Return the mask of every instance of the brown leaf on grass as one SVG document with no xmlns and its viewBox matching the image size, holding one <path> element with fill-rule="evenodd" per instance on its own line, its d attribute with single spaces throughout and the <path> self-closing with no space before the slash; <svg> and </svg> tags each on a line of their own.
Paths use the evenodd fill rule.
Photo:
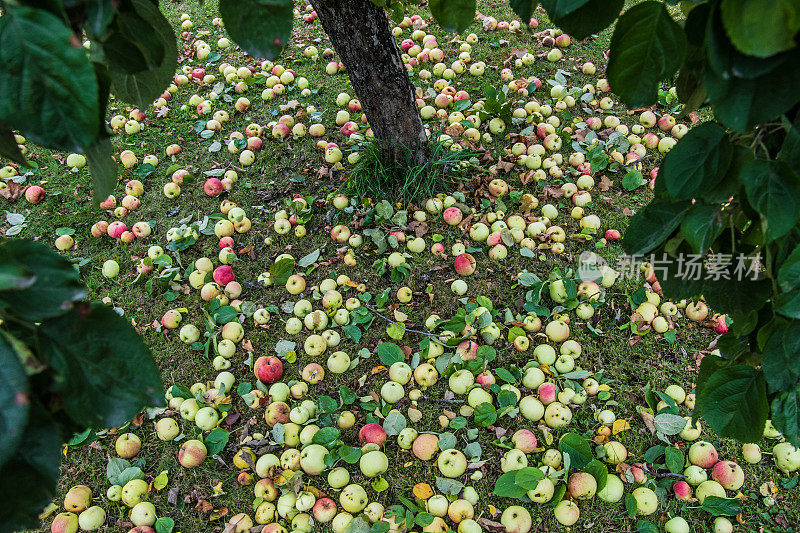
<svg viewBox="0 0 800 533">
<path fill-rule="evenodd" d="M 176 487 L 172 487 L 167 494 L 167 503 L 174 505 L 178 505 L 178 495 L 180 494 L 180 490 Z M 197 502 L 199 506 L 201 502 Z M 197 507 L 194 508 L 197 509 Z"/>
<path fill-rule="evenodd" d="M 131 424 L 135 427 L 140 427 L 142 424 L 144 420 L 144 412 L 142 411 L 137 414 L 131 422 Z"/>
<path fill-rule="evenodd" d="M 504 525 L 498 522 L 490 520 L 486 518 L 481 517 L 475 521 L 485 530 L 490 533 L 506 533 L 507 529 Z"/>
<path fill-rule="evenodd" d="M 26 187 L 13 181 L 7 181 L 6 183 L 7 187 L 0 189 L 0 196 L 6 198 L 9 202 L 13 202 L 23 195 Z"/>
<path fill-rule="evenodd" d="M 645 425 L 652 434 L 656 434 L 656 431 L 653 414 L 643 409 L 639 409 L 639 413 Z"/>
<path fill-rule="evenodd" d="M 504 160 L 500 157 L 497 162 L 496 167 L 506 173 L 510 172 L 514 167 L 515 165 L 513 162 Z"/>
<path fill-rule="evenodd" d="M 525 186 L 532 182 L 534 180 L 534 176 L 535 170 L 529 170 L 529 171 L 522 173 L 518 174 L 521 182 L 523 186 Z"/>
<path fill-rule="evenodd" d="M 462 220 L 462 221 L 458 226 L 462 233 L 466 233 L 472 225 L 472 221 L 474 216 L 472 213 Z"/>
<path fill-rule="evenodd" d="M 427 234 L 429 230 L 428 226 L 425 222 L 419 221 L 413 221 L 406 227 L 410 230 L 414 232 L 416 237 L 418 238 L 422 237 Z"/>
<path fill-rule="evenodd" d="M 626 207 L 624 208 L 623 209 L 623 214 L 628 217 L 633 216 L 634 213 L 630 208 Z"/>
<path fill-rule="evenodd" d="M 545 199 L 550 198 L 558 199 L 564 196 L 565 192 L 562 188 L 558 187 L 550 186 L 546 186 L 543 190 L 543 195 Z"/>
<path fill-rule="evenodd" d="M 606 191 L 610 189 L 613 185 L 613 181 L 609 179 L 606 175 L 602 175 L 600 178 L 600 183 L 599 181 L 598 188 L 602 191 Z"/>
</svg>

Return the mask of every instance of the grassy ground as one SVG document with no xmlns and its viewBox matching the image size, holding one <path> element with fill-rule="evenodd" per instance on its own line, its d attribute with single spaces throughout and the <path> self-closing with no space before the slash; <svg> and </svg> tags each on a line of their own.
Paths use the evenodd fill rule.
<svg viewBox="0 0 800 533">
<path fill-rule="evenodd" d="M 76 246 L 64 254 L 77 262 L 93 299 L 108 298 L 130 318 L 150 346 L 162 370 L 166 386 L 209 381 L 216 375 L 210 360 L 181 343 L 175 332 L 162 333 L 153 325 L 168 308 L 188 307 L 186 322 L 201 324 L 200 300 L 181 284 L 177 301 L 169 301 L 167 292 L 146 293 L 144 279 L 137 280 L 135 265 L 153 243 L 163 245 L 165 232 L 187 216 L 195 220 L 218 211 L 218 200 L 208 199 L 201 190 L 204 170 L 239 167 L 228 151 L 209 152 L 210 143 L 253 122 L 264 124 L 282 114 L 278 106 L 297 98 L 303 106 L 316 106 L 328 131 L 325 139 L 347 144 L 334 123 L 337 93 L 349 90 L 346 75 L 327 76 L 323 58 L 316 62 L 304 59 L 301 51 L 312 43 L 321 50 L 330 46 L 318 22 L 308 26 L 298 21 L 294 38 L 280 62 L 304 75 L 318 92 L 302 98 L 297 90 L 269 102 L 262 102 L 258 84 L 245 94 L 253 104 L 245 113 L 234 113 L 232 104 L 218 100 L 212 108 L 230 111 L 232 118 L 213 139 L 201 139 L 192 128 L 197 118 L 192 106 L 181 109 L 195 91 L 204 96 L 210 90 L 192 84 L 180 88 L 169 103 L 169 115 L 158 119 L 149 109 L 143 132 L 115 137 L 117 150 L 131 149 L 141 159 L 146 154 L 155 154 L 163 161 L 146 179 L 141 208 L 125 217 L 129 225 L 138 220 L 154 221 L 153 236 L 128 244 L 90 237 L 90 226 L 99 219 L 112 220 L 90 204 L 91 182 L 86 168 L 72 173 L 63 162 L 64 155 L 31 148 L 32 158 L 40 167 L 28 182 L 41 182 L 49 194 L 45 202 L 32 207 L 22 200 L 2 207 L 26 215 L 26 226 L 19 236 L 53 242 L 58 227 L 75 228 Z M 373 253 L 357 252 L 358 265 L 346 267 L 328 237 L 331 222 L 350 222 L 322 202 L 316 202 L 307 237 L 279 236 L 271 229 L 273 215 L 287 197 L 300 194 L 323 199 L 341 188 L 347 173 L 317 173 L 323 164 L 322 153 L 309 137 L 281 142 L 268 139 L 254 166 L 239 170 L 239 182 L 224 197 L 244 207 L 253 223 L 252 231 L 236 236 L 236 249 L 252 248 L 235 263 L 237 280 L 254 281 L 280 253 L 289 252 L 298 258 L 320 248 L 320 261 L 333 259 L 307 273 L 309 287 L 334 274 L 346 274 L 375 294 L 391 287 L 391 306 L 408 315 L 411 327 L 421 328 L 432 312 L 448 318 L 460 305 L 449 289 L 453 277 L 452 258 L 441 259 L 426 251 L 411 258 L 411 276 L 401 284 L 375 274 Z M 573 335 L 583 345 L 580 367 L 603 372 L 611 388 L 617 416 L 629 420 L 632 429 L 617 436 L 637 459 L 656 441 L 636 414 L 647 386 L 660 391 L 673 382 L 692 390 L 696 353 L 710 349 L 715 339 L 712 331 L 681 320 L 675 344 L 654 333 L 633 340 L 624 326 L 631 311 L 627 298 L 643 284 L 626 280 L 614 286 L 596 324 L 605 333 L 597 337 L 573 317 Z M 253 486 L 239 486 L 232 460 L 236 433 L 247 419 L 256 418 L 252 431 L 268 432 L 261 410 L 251 410 L 237 397 L 233 408 L 242 418 L 232 427 L 231 445 L 219 456 L 190 471 L 179 466 L 176 457 L 177 444 L 158 441 L 149 421 L 131 429 L 145 442 L 138 460 L 149 482 L 162 471 L 168 471 L 169 485 L 149 495 L 160 515 L 174 518 L 177 532 L 220 531 L 231 514 L 253 511 Z M 517 310 L 525 291 L 513 281 L 524 268 L 545 279 L 555 267 L 565 270 L 588 245 L 568 240 L 565 253 L 525 259 L 515 246 L 505 261 L 490 261 L 485 252 L 476 254 L 479 268 L 469 281 L 468 299 L 486 295 L 498 309 Z M 738 531 L 790 531 L 800 519 L 797 503 L 800 489 L 774 469 L 768 456 L 760 465 L 746 466 L 744 513 Z M 93 487 L 97 501 L 108 511 L 107 531 L 128 531 L 127 508 L 106 500 L 106 462 L 114 453 L 113 431 L 86 447 L 70 447 L 65 453 L 60 494 L 79 481 Z M 482 32 L 478 21 L 469 28 L 480 36 L 470 55 L 488 63 L 485 77 L 459 76 L 453 85 L 470 93 L 473 102 L 483 96 L 485 82 L 498 86 L 498 72 L 512 52 L 529 48 L 536 54 L 547 51 L 530 33 Z M 513 70 L 517 76 L 551 79 L 558 68 L 572 74 L 569 84 L 580 87 L 601 77 L 609 33 L 571 45 L 556 65 L 539 58 L 532 66 Z M 388 448 L 390 489 L 378 494 L 368 488 L 369 497 L 389 506 L 410 495 L 414 482 L 434 482 L 436 467 L 418 460 L 392 443 Z M 625 229 L 630 215 L 651 197 L 646 186 L 631 192 L 621 188 L 622 173 L 607 173 L 614 185 L 604 192 L 594 189 L 591 210 L 603 219 L 602 229 Z M 492 519 L 490 505 L 504 510 L 512 501 L 491 495 L 503 449 L 495 444 L 495 435 L 484 429 L 478 438 L 485 462 L 483 480 L 471 482 L 481 496 L 475 515 Z M 225 31 L 211 24 L 217 2 L 163 2 L 162 9 L 177 29 L 182 13 L 190 14 L 194 34 L 213 45 Z M 582 515 L 575 528 L 626 531 L 636 528 L 622 505 L 607 505 L 596 499 L 580 504 Z M 713 519 L 694 504 L 682 504 L 670 496 L 663 498 L 657 514 L 650 517 L 654 524 L 676 513 L 689 520 L 693 531 L 709 531 Z M 245 328 L 255 356 L 272 353 L 278 340 L 290 338 L 284 331 L 281 313 L 274 313 L 268 328 Z M 310 392 L 312 396 L 334 393 L 342 383 L 352 387 L 376 365 L 374 356 L 340 377 L 329 375 Z M 187 186 L 176 200 L 166 199 L 160 190 L 167 181 L 166 168 L 175 161 L 201 179 Z M 297 299 L 278 289 L 246 284 L 243 299 L 266 307 Z M 352 355 L 387 339 L 386 323 L 377 318 L 358 345 L 344 338 L 340 347 Z M 594 399 L 576 410 L 571 430 L 589 435 L 598 427 L 591 414 L 602 402 Z M 229 48 L 213 63 L 186 58 L 182 65 L 203 66 L 211 74 L 223 60 L 235 66 L 254 65 L 255 61 Z M 184 267 L 201 255 L 216 258 L 218 248 L 214 237 L 202 237 L 196 245 L 179 255 Z M 501 339 L 496 346 L 500 356 L 494 366 L 525 365 L 531 357 Z M 449 406 L 421 400 L 422 419 L 414 428 L 440 431 L 438 416 Z M 562 530 L 549 507 L 525 504 L 533 512 L 535 531 Z M 441 233 L 446 250 L 464 237 L 438 220 L 429 222 L 428 247 L 433 233 Z M 742 462 L 740 446 L 705 432 L 703 437 L 716 445 L 722 457 Z M 505 21 L 513 18 L 505 1 L 479 2 L 479 12 Z M 560 185 L 558 181 L 522 186 L 516 170 L 503 176 L 513 187 L 538 194 L 543 201 L 544 185 Z M 231 370 L 239 381 L 252 381 L 246 354 L 240 347 Z M 433 24 L 427 30 L 437 35 L 449 63 L 458 55 L 458 45 Z M 119 278 L 105 280 L 99 270 L 106 259 L 116 259 L 122 267 Z M 757 492 L 764 481 L 776 482 L 775 506 L 767 506 Z M 298 379 L 299 370 L 314 359 L 302 354 L 294 364 L 286 364 L 286 379 Z M 414 290 L 413 302 L 400 306 L 392 295 L 403 283 Z M 363 396 L 387 380 L 385 371 L 370 378 L 356 393 Z M 509 141 L 497 137 L 484 145 L 495 161 Z M 496 424 L 512 432 L 532 425 L 518 416 Z M 589 60 L 599 68 L 596 76 L 583 76 L 579 67 Z M 164 157 L 164 148 L 175 142 L 184 148 L 177 157 Z M 617 243 L 598 251 L 611 261 L 620 251 Z M 442 398 L 447 384 L 442 380 L 425 395 Z M 400 343 L 416 348 L 421 338 L 409 333 Z M 115 102 L 109 116 L 130 111 L 123 102 Z M 635 122 L 621 106 L 613 109 L 628 125 Z M 480 209 L 480 202 L 466 186 L 467 203 Z M 134 177 L 132 170 L 120 168 L 120 183 Z M 556 199 L 563 217 L 567 219 L 568 201 Z M 549 27 L 544 12 L 538 11 L 539 29 Z M 575 221 L 563 220 L 568 234 L 577 232 Z M 658 165 L 658 157 L 647 156 L 645 170 Z M 345 442 L 356 442 L 355 429 L 343 434 Z M 353 482 L 370 483 L 353 468 Z M 465 430 L 458 430 L 459 446 L 466 445 Z M 487 176 L 486 169 L 471 171 L 472 177 Z M 185 52 L 192 42 L 178 35 Z M 195 426 L 181 420 L 187 436 Z M 403 413 L 410 406 L 407 398 L 398 405 Z M 366 414 L 355 409 L 360 428 Z M 542 100 L 549 98 L 544 89 L 533 95 Z M 321 479 L 313 483 L 325 492 L 327 484 Z M 530 455 L 531 465 L 537 464 L 540 454 Z M 430 20 L 427 10 L 413 11 Z M 565 158 L 573 151 L 564 143 Z"/>
</svg>

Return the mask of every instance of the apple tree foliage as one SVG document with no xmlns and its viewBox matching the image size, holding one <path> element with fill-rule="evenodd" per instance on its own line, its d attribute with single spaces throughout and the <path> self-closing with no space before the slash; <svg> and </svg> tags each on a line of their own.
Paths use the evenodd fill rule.
<svg viewBox="0 0 800 533">
<path fill-rule="evenodd" d="M 148 348 L 128 321 L 108 306 L 83 302 L 85 293 L 75 266 L 43 244 L 25 240 L 11 240 L 0 243 L 0 488 L 4 495 L 0 503 L 0 532 L 39 527 L 38 514 L 54 497 L 59 471 L 62 444 L 74 434 L 85 429 L 115 427 L 128 423 L 143 407 L 161 405 L 164 399 L 159 371 Z"/>
</svg>

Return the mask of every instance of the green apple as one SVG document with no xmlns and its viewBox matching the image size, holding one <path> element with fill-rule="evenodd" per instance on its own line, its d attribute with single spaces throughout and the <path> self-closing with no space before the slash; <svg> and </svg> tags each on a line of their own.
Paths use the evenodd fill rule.
<svg viewBox="0 0 800 533">
<path fill-rule="evenodd" d="M 368 497 L 364 488 L 356 484 L 350 484 L 343 489 L 339 499 L 342 508 L 349 513 L 360 513 L 367 505 L 368 501 Z"/>
<path fill-rule="evenodd" d="M 532 519 L 528 510 L 521 506 L 514 505 L 505 509 L 501 515 L 500 522 L 505 528 L 506 533 L 527 533 L 530 531 L 532 524 Z"/>
<path fill-rule="evenodd" d="M 311 444 L 304 447 L 300 455 L 300 466 L 308 475 L 319 475 L 326 469 L 325 458 L 330 452 L 325 447 L 318 444 Z"/>
<path fill-rule="evenodd" d="M 80 529 L 86 531 L 94 531 L 99 529 L 106 521 L 106 513 L 104 509 L 98 506 L 91 506 L 79 514 L 78 521 Z"/>
<path fill-rule="evenodd" d="M 130 519 L 134 526 L 153 526 L 157 519 L 155 506 L 150 502 L 140 502 L 133 507 L 130 514 Z"/>
<path fill-rule="evenodd" d="M 122 502 L 127 506 L 131 508 L 135 506 L 139 502 L 143 501 L 148 492 L 149 488 L 148 483 L 140 479 L 135 479 L 128 482 L 123 486 L 121 498 Z"/>
<path fill-rule="evenodd" d="M 440 453 L 437 461 L 437 465 L 443 476 L 450 478 L 457 478 L 465 473 L 467 466 L 467 459 L 461 451 L 454 449 L 449 449 Z"/>
<path fill-rule="evenodd" d="M 199 409 L 195 416 L 194 422 L 198 428 L 204 431 L 210 431 L 216 427 L 219 422 L 219 415 L 215 408 L 211 407 L 204 407 Z"/>
<path fill-rule="evenodd" d="M 347 485 L 350 481 L 350 475 L 346 468 L 340 466 L 335 468 L 328 473 L 327 479 L 330 486 L 335 489 L 341 488 Z"/>
<path fill-rule="evenodd" d="M 180 433 L 180 428 L 176 420 L 170 417 L 166 417 L 160 419 L 156 424 L 156 430 L 158 438 L 163 441 L 173 441 Z"/>
<path fill-rule="evenodd" d="M 387 456 L 381 451 L 376 450 L 367 452 L 360 458 L 359 463 L 360 470 L 366 477 L 375 477 L 384 473 L 388 470 L 389 464 Z"/>
<path fill-rule="evenodd" d="M 607 477 L 606 486 L 597 493 L 598 498 L 607 503 L 615 503 L 621 500 L 624 492 L 624 486 L 619 476 L 610 473 Z"/>
</svg>

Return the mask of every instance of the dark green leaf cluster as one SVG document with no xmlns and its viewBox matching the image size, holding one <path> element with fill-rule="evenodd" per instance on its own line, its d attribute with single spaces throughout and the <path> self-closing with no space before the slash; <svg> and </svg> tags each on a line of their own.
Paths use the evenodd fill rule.
<svg viewBox="0 0 800 533">
<path fill-rule="evenodd" d="M 86 428 L 105 428 L 127 424 L 143 407 L 161 405 L 164 399 L 159 372 L 147 347 L 128 321 L 106 306 L 80 302 L 85 295 L 75 266 L 42 244 L 22 239 L 0 243 L 0 403 L 0 486 L 8 496 L 0 504 L 4 531 L 38 527 L 38 514 L 54 495 L 60 462 L 60 446 L 73 434 Z"/>
</svg>

